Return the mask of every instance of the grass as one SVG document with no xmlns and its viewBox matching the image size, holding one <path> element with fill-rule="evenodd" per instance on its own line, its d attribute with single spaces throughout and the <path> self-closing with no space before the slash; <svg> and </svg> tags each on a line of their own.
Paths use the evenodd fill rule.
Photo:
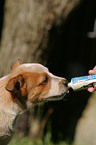
<svg viewBox="0 0 96 145">
<path fill-rule="evenodd" d="M 13 139 L 12 140 L 9 145 L 56 145 L 50 141 L 50 142 L 43 143 L 43 142 L 44 141 L 40 140 L 33 141 L 27 138 L 23 138 L 19 140 Z M 68 144 L 64 142 L 60 142 L 60 143 L 57 144 L 59 145 L 68 145 Z"/>
<path fill-rule="evenodd" d="M 57 144 L 54 144 L 51 140 L 50 141 L 48 137 L 46 138 L 44 142 L 40 139 L 33 141 L 31 139 L 27 138 L 18 139 L 15 137 L 13 137 L 13 138 L 9 144 L 7 145 L 76 145 L 74 143 L 72 144 L 67 143 L 62 141 Z M 78 145 L 80 145 L 79 143 Z"/>
<path fill-rule="evenodd" d="M 23 138 L 18 140 L 16 139 L 12 139 L 12 140 L 9 145 L 42 145 L 42 141 L 41 140 L 33 141 L 27 138 Z"/>
<path fill-rule="evenodd" d="M 75 143 L 71 144 L 67 143 L 63 141 L 58 142 L 60 143 L 54 144 L 51 139 L 52 137 L 51 133 L 52 132 L 48 131 L 45 136 L 44 139 L 44 141 L 40 139 L 36 140 L 29 139 L 28 137 L 24 137 L 19 139 L 18 138 L 17 136 L 19 136 L 15 134 L 11 141 L 8 145 L 81 145 L 79 144 L 73 144 Z"/>
<path fill-rule="evenodd" d="M 19 139 L 13 138 L 12 141 L 7 145 L 76 145 L 74 144 L 69 144 L 67 143 L 62 141 L 57 144 L 52 143 L 51 141 L 45 142 L 45 143 L 41 140 L 32 141 L 31 139 L 25 138 Z M 79 143 L 78 145 L 80 145 Z"/>
<path fill-rule="evenodd" d="M 48 133 L 47 134 L 45 137 L 44 142 L 40 139 L 33 141 L 30 139 L 26 137 L 27 138 L 23 138 L 19 139 L 16 137 L 16 134 L 8 145 L 70 145 L 64 142 L 63 141 L 58 143 L 59 144 L 54 144 L 51 140 L 51 135 L 52 134 Z"/>
<path fill-rule="evenodd" d="M 14 137 L 13 138 L 9 144 L 7 145 L 77 145 L 73 143 L 74 144 L 70 144 L 62 141 L 57 144 L 55 144 L 49 139 L 49 135 L 47 135 L 47 136 L 44 141 L 44 142 L 40 139 L 33 141 L 30 139 L 26 137 L 27 138 L 16 139 L 18 138 Z M 80 145 L 79 143 L 78 145 Z"/>
</svg>

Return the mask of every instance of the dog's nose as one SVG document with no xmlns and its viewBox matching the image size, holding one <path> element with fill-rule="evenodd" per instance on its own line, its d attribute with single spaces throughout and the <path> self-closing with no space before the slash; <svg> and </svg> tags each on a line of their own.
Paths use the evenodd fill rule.
<svg viewBox="0 0 96 145">
<path fill-rule="evenodd" d="M 68 83 L 67 79 L 64 79 L 62 83 L 64 84 L 62 85 L 66 85 L 64 86 L 68 87 Z"/>
</svg>

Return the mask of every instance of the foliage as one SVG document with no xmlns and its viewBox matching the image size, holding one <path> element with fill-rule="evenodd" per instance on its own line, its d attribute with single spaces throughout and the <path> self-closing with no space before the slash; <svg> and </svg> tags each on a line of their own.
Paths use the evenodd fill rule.
<svg viewBox="0 0 96 145">
<path fill-rule="evenodd" d="M 51 140 L 51 134 L 52 133 L 48 132 L 45 137 L 44 141 L 40 140 L 42 139 L 32 140 L 27 137 L 23 137 L 25 138 L 18 139 L 16 135 L 15 135 L 9 144 L 10 145 L 56 145 L 58 144 L 54 144 Z M 63 142 L 59 142 L 58 145 L 68 145 L 68 144 L 62 141 Z"/>
<path fill-rule="evenodd" d="M 45 143 L 41 140 L 39 140 L 33 141 L 27 138 L 23 138 L 19 140 L 16 140 L 15 138 L 13 139 L 12 140 L 9 145 L 44 145 L 42 144 L 46 145 L 44 144 L 49 145 L 56 145 L 50 141 L 49 141 L 46 143 Z M 60 142 L 60 143 L 57 144 L 59 145 L 68 145 L 68 144 L 64 142 Z"/>
<path fill-rule="evenodd" d="M 61 141 L 57 144 L 54 144 L 51 140 L 51 134 L 49 133 L 47 133 L 43 142 L 41 139 L 33 140 L 32 140 L 27 137 L 26 137 L 19 139 L 16 137 L 16 134 L 8 145 L 73 145 L 75 144 L 70 144 L 63 141 Z"/>
</svg>

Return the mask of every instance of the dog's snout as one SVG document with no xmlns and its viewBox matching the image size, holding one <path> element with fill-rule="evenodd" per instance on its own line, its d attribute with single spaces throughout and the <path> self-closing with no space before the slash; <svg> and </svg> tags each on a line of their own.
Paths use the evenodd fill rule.
<svg viewBox="0 0 96 145">
<path fill-rule="evenodd" d="M 68 86 L 68 82 L 65 78 L 62 82 L 62 84 L 66 86 L 67 88 Z"/>
</svg>

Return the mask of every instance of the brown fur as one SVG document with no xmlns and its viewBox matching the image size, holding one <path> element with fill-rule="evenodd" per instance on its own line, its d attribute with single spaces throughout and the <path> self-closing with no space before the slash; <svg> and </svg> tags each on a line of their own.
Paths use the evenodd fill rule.
<svg viewBox="0 0 96 145">
<path fill-rule="evenodd" d="M 8 75 L 0 79 L 0 145 L 7 145 L 12 136 L 14 131 L 14 127 L 16 120 L 17 116 L 22 113 L 27 109 L 29 109 L 40 102 L 42 102 L 52 100 L 52 96 L 56 96 L 61 95 L 66 93 L 67 91 L 67 87 L 63 84 L 67 81 L 63 78 L 58 77 L 51 74 L 48 70 L 48 69 L 43 66 L 39 64 L 21 64 L 20 60 L 19 62 L 18 60 L 12 67 L 12 72 Z M 54 98 L 57 99 L 56 97 Z"/>
</svg>

